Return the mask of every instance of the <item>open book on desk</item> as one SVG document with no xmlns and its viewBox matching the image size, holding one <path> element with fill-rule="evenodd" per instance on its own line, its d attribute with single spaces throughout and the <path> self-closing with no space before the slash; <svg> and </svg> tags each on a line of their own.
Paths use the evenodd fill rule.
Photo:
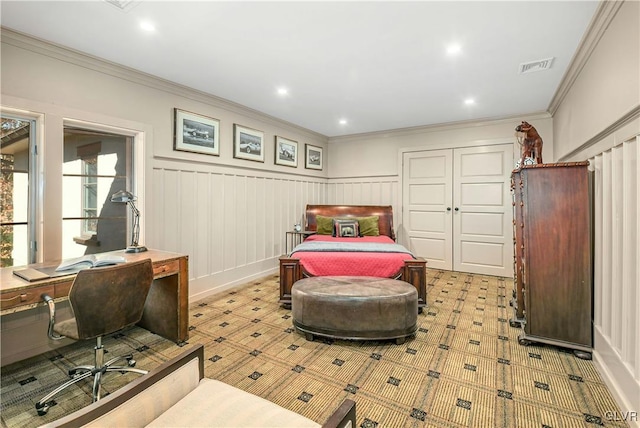
<svg viewBox="0 0 640 428">
<path fill-rule="evenodd" d="M 124 257 L 106 253 L 104 254 L 91 254 L 76 258 L 63 261 L 55 270 L 57 272 L 71 270 L 77 270 L 96 267 L 125 263 L 126 261 Z"/>
</svg>

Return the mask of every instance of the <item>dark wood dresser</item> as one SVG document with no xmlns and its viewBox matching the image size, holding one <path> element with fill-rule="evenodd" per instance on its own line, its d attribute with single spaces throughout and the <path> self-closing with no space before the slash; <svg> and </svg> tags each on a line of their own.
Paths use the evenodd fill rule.
<svg viewBox="0 0 640 428">
<path fill-rule="evenodd" d="M 526 345 L 537 342 L 573 349 L 577 357 L 591 359 L 592 343 L 592 300 L 591 224 L 588 162 L 528 165 L 513 171 L 511 180 L 514 210 L 514 289 L 512 303 L 515 317 L 510 320 L 511 327 L 521 327 L 524 331 L 519 337 L 519 344 Z"/>
</svg>

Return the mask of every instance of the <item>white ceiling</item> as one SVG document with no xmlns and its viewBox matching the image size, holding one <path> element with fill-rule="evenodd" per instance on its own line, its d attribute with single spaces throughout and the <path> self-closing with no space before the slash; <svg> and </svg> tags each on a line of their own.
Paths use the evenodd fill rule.
<svg viewBox="0 0 640 428">
<path fill-rule="evenodd" d="M 104 1 L 0 1 L 2 26 L 96 56 L 226 99 L 330 137 L 409 127 L 545 112 L 597 8 L 597 1 L 387 1 L 289 2 L 153 1 L 132 2 L 123 10 Z M 551 69 L 519 75 L 519 64 L 554 57 Z M 458 56 L 448 56 L 445 49 L 454 41 L 462 46 Z M 139 28 L 142 21 L 152 22 L 156 31 L 147 32 Z M 290 91 L 283 97 L 276 93 L 281 86 Z M 463 104 L 468 97 L 476 100 L 474 105 Z"/>
</svg>

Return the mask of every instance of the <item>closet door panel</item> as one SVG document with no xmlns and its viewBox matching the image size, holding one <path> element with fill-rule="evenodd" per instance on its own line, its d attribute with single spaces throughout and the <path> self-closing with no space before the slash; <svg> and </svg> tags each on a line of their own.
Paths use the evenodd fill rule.
<svg viewBox="0 0 640 428">
<path fill-rule="evenodd" d="M 512 210 L 510 188 L 510 178 L 513 162 L 513 145 L 509 144 L 454 149 L 453 182 L 454 195 L 453 232 L 453 270 L 508 277 L 513 276 L 513 245 Z"/>
<path fill-rule="evenodd" d="M 408 248 L 417 256 L 425 258 L 430 268 L 452 270 L 452 232 L 451 215 L 452 183 L 451 179 L 452 167 L 452 151 L 448 150 L 442 150 L 424 151 L 404 154 L 403 159 L 403 226 Z"/>
</svg>

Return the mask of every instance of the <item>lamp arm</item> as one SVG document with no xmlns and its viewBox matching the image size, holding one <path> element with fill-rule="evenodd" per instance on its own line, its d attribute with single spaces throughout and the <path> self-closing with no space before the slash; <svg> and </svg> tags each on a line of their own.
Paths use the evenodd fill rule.
<svg viewBox="0 0 640 428">
<path fill-rule="evenodd" d="M 133 201 L 130 200 L 128 203 L 132 211 L 133 215 L 132 223 L 132 227 L 131 246 L 134 247 L 138 247 L 139 235 L 139 227 L 140 229 L 139 222 L 140 212 L 135 205 Z"/>
<path fill-rule="evenodd" d="M 130 200 L 127 202 L 130 207 L 132 211 L 135 216 L 139 216 L 140 214 L 139 210 L 138 210 L 133 201 L 134 200 Z"/>
</svg>

